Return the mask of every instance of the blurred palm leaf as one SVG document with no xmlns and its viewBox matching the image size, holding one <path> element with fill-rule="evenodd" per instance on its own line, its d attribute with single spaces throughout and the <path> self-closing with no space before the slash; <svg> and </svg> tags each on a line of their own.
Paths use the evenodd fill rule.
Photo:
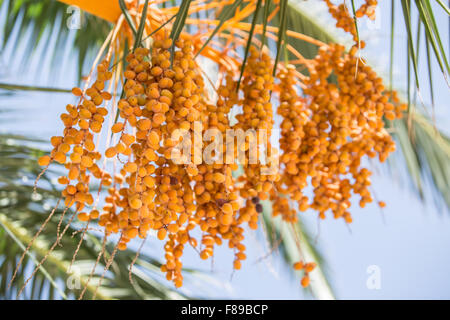
<svg viewBox="0 0 450 320">
<path fill-rule="evenodd" d="M 293 225 L 287 224 L 279 217 L 273 217 L 271 213 L 271 204 L 264 206 L 262 218 L 263 229 L 266 230 L 266 240 L 270 245 L 272 251 L 279 251 L 282 258 L 286 263 L 286 267 L 284 271 L 294 276 L 298 279 L 297 271 L 293 270 L 292 266 L 302 258 L 309 262 L 316 262 L 317 266 L 314 272 L 311 273 L 311 281 L 310 288 L 312 295 L 318 299 L 334 299 L 334 294 L 328 280 L 329 276 L 327 272 L 326 260 L 325 260 L 317 247 L 315 242 L 302 222 L 301 215 L 298 223 Z"/>
<path fill-rule="evenodd" d="M 44 87 L 39 86 L 21 85 L 5 83 L 0 83 L 0 89 L 2 89 L 14 91 L 28 91 L 49 92 L 54 92 L 69 93 L 72 91 L 69 89 L 58 88 Z"/>
<path fill-rule="evenodd" d="M 67 26 L 67 19 L 73 14 L 67 11 L 68 6 L 55 0 L 43 0 L 39 1 L 31 0 L 0 0 L 1 11 L 6 10 L 5 19 L 2 24 L 2 36 L 3 40 L 2 47 L 3 49 L 10 41 L 13 48 L 17 48 L 20 43 L 29 32 L 32 34 L 26 39 L 27 42 L 23 62 L 26 63 L 40 43 L 49 43 L 54 31 L 57 35 L 56 42 L 53 48 L 53 52 L 48 52 L 48 48 L 42 52 L 52 57 L 52 62 L 56 62 L 55 60 L 71 39 L 68 35 L 70 31 L 75 32 L 73 47 L 77 50 L 79 79 L 81 77 L 82 71 L 89 50 L 93 49 L 103 43 L 107 33 L 111 29 L 111 24 L 107 22 L 82 11 L 80 18 L 80 29 L 70 30 Z M 12 31 L 17 29 L 17 37 L 12 37 L 16 34 Z M 53 66 L 57 66 L 57 63 L 52 63 Z M 40 61 L 45 57 L 39 57 Z"/>
</svg>

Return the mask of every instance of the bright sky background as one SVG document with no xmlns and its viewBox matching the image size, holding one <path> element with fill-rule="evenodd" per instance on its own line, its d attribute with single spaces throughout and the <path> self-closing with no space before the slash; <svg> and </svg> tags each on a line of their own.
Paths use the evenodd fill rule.
<svg viewBox="0 0 450 320">
<path fill-rule="evenodd" d="M 343 222 L 329 219 L 318 224 L 316 212 L 308 212 L 303 215 L 311 233 L 317 236 L 318 245 L 327 262 L 327 270 L 337 297 L 344 299 L 381 299 L 450 298 L 450 231 L 450 216 L 448 211 L 440 211 L 431 203 L 424 205 L 417 200 L 405 181 L 401 181 L 402 172 L 395 172 L 394 176 L 388 176 L 382 168 L 377 168 L 373 180 L 377 198 L 388 203 L 383 213 L 374 204 L 362 210 L 355 206 L 351 208 L 354 222 L 349 229 Z M 249 256 L 242 270 L 234 274 L 230 283 L 232 255 L 226 247 L 217 250 L 213 268 L 213 276 L 224 283 L 212 287 L 198 284 L 202 293 L 211 297 L 222 297 L 256 299 L 296 299 L 305 297 L 299 285 L 299 279 L 291 277 L 277 256 L 273 255 L 262 262 L 254 263 L 259 258 L 266 255 L 266 250 L 254 232 L 248 232 L 246 241 Z M 18 133 L 48 140 L 50 136 L 60 134 L 62 127 L 58 117 L 67 103 L 73 102 L 73 98 L 66 94 L 27 93 L 21 92 L 10 96 L 0 92 L 0 119 L 2 132 Z M 0 56 L 0 82 L 44 85 L 70 88 L 75 85 L 76 60 L 67 53 L 58 62 L 55 73 L 50 73 L 50 58 L 38 62 L 35 58 L 29 69 L 20 68 L 21 58 L 25 46 L 13 53 L 8 46 Z M 387 75 L 389 57 L 390 1 L 381 0 L 377 28 L 369 30 L 366 23 L 360 24 L 362 38 L 368 42 L 368 48 L 364 54 L 372 64 L 376 62 L 377 70 Z M 434 71 L 436 90 L 436 112 L 438 126 L 449 129 L 450 119 L 448 104 L 450 93 L 436 65 Z M 405 37 L 400 2 L 397 6 L 396 52 L 395 59 L 396 87 L 404 88 L 405 60 Z M 379 266 L 381 273 L 381 290 L 369 290 L 366 285 L 368 276 L 367 269 L 371 265 Z M 186 265 L 210 271 L 211 263 L 202 261 L 187 250 Z M 438 23 L 442 28 L 444 44 L 448 50 L 448 18 L 443 14 L 438 14 Z M 148 250 L 161 257 L 162 247 L 150 244 Z M 427 84 L 428 77 L 425 67 L 420 73 L 422 83 Z M 317 11 L 318 19 L 329 21 L 325 12 Z M 429 96 L 424 92 L 424 102 L 429 103 Z M 0 13 L 0 25 L 4 21 Z M 47 49 L 41 46 L 37 51 Z M 303 6 L 307 6 L 310 1 L 306 1 Z M 424 54 L 421 58 L 424 67 Z"/>
</svg>

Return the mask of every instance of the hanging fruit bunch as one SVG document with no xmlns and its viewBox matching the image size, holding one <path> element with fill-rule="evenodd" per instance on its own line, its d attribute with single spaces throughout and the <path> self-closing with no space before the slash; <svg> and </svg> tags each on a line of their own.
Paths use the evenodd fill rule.
<svg viewBox="0 0 450 320">
<path fill-rule="evenodd" d="M 371 172 L 361 164 L 364 158 L 378 158 L 381 163 L 395 150 L 395 145 L 383 122 L 400 117 L 404 108 L 384 86 L 381 78 L 356 55 L 361 46 L 354 24 L 356 19 L 343 3 L 338 6 L 325 0 L 338 25 L 353 36 L 356 44 L 348 51 L 339 44 L 326 44 L 294 31 L 268 24 L 275 16 L 286 12 L 287 1 L 182 1 L 179 6 L 157 5 L 148 1 L 139 5 L 137 1 L 121 2 L 122 12 L 100 50 L 83 88 L 73 88 L 77 103 L 67 105 L 61 117 L 64 127 L 62 135 L 51 138 L 52 151 L 38 160 L 44 171 L 54 162 L 64 165 L 67 174 L 57 179 L 63 188 L 61 201 L 75 212 L 68 223 L 75 219 L 101 227 L 106 237 L 119 236 L 112 258 L 117 250 L 125 250 L 130 241 L 136 238 L 145 239 L 153 234 L 164 243 L 165 261 L 160 270 L 179 288 L 183 282 L 181 257 L 186 246 L 192 246 L 203 260 L 212 258 L 215 248 L 225 242 L 234 253 L 233 268 L 239 269 L 246 258 L 244 240 L 246 227 L 257 229 L 263 206 L 271 204 L 273 217 L 279 216 L 287 224 L 296 224 L 299 212 L 315 211 L 323 220 L 328 213 L 351 224 L 351 196 L 359 195 L 361 208 L 374 200 L 369 190 Z M 303 40 L 317 46 L 317 57 L 308 60 L 288 43 L 290 38 Z M 302 286 L 308 286 L 315 263 L 301 260 L 294 264 L 294 269 L 303 271 Z M 213 20 L 191 17 L 209 9 L 221 15 L 232 14 L 228 20 Z M 356 17 L 367 16 L 372 19 L 376 1 L 367 0 L 357 12 Z M 264 8 L 266 23 L 242 22 Z M 276 42 L 278 49 L 273 55 L 265 44 L 269 41 Z M 268 142 L 276 129 L 281 132 L 278 143 Z M 179 147 L 181 139 L 189 153 L 184 155 Z M 211 62 L 213 72 L 204 69 L 205 61 Z M 281 117 L 281 126 L 275 127 L 274 117 Z M 236 132 L 247 133 L 239 143 Z M 184 24 L 190 26 L 190 32 L 181 30 Z M 58 243 L 66 230 L 57 235 Z M 264 145 L 264 150 L 253 147 Z M 278 61 L 284 55 L 286 61 Z"/>
</svg>

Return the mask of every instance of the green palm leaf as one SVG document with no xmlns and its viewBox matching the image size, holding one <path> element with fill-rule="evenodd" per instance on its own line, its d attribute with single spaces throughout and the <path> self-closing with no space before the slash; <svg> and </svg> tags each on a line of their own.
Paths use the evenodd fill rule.
<svg viewBox="0 0 450 320">
<path fill-rule="evenodd" d="M 419 196 L 425 200 L 423 189 L 426 181 L 430 181 L 430 185 L 436 198 L 444 200 L 448 209 L 450 202 L 448 191 L 450 187 L 450 140 L 443 133 L 438 131 L 430 119 L 415 111 L 410 123 L 405 119 L 395 121 L 393 125 L 395 129 L 393 133 L 399 144 L 400 153 L 396 160 L 404 163 L 408 171 L 408 178 Z M 4 44 L 13 41 L 10 37 L 12 29 L 17 25 L 19 35 L 23 35 L 31 28 L 33 35 L 29 44 L 29 54 L 41 41 L 48 41 L 43 38 L 44 31 L 53 26 L 59 29 L 58 41 L 63 42 L 68 31 L 63 24 L 62 20 L 58 26 L 54 26 L 58 16 L 65 15 L 66 6 L 57 2 L 49 0 L 40 1 L 38 5 L 33 0 L 0 0 L 0 4 L 9 6 L 4 31 Z M 299 5 L 300 1 L 288 1 L 285 17 L 276 16 L 269 25 L 278 26 L 282 20 L 286 22 L 286 29 L 297 31 L 327 43 L 340 42 L 329 32 L 330 26 L 321 25 L 310 12 Z M 438 62 L 443 74 L 447 78 L 448 70 L 448 59 L 442 45 L 439 31 L 434 20 L 434 13 L 429 1 L 411 1 L 411 9 L 418 8 L 421 21 L 425 28 L 428 59 L 434 58 Z M 77 32 L 74 46 L 78 51 L 80 75 L 88 52 L 99 45 L 104 39 L 109 28 L 109 24 L 95 17 L 85 14 L 87 26 Z M 267 218 L 263 221 L 267 228 L 283 234 L 283 240 L 280 248 L 287 263 L 291 264 L 296 255 L 296 248 L 290 244 L 293 236 L 285 232 L 273 221 Z M 312 283 L 313 291 L 316 296 L 327 297 L 333 296 L 320 266 L 317 277 L 323 279 Z M 317 47 L 297 39 L 288 38 L 288 43 L 301 53 L 307 58 L 313 58 L 317 51 Z M 306 249 L 312 252 L 310 256 L 320 264 L 321 260 L 314 253 L 314 246 L 307 236 L 302 236 Z M 47 281 L 43 275 L 36 282 L 36 291 L 39 291 L 42 282 Z M 299 234 L 308 234 L 300 223 L 296 228 Z M 448 9 L 442 1 L 438 1 L 438 7 L 448 13 Z M 412 35 L 410 31 L 410 52 L 414 53 Z M 410 17 L 406 15 L 404 20 L 406 29 Z M 8 176 L 8 172 L 1 172 L 2 179 Z M 275 52 L 275 46 L 269 42 L 269 47 Z M 410 54 L 410 58 L 415 62 L 415 54 Z M 54 56 L 58 55 L 55 50 Z"/>
<path fill-rule="evenodd" d="M 63 49 L 70 40 L 69 33 L 75 32 L 73 45 L 76 51 L 78 58 L 78 71 L 80 80 L 87 56 L 91 49 L 94 49 L 102 44 L 111 27 L 110 23 L 81 11 L 80 24 L 81 29 L 76 29 L 70 30 L 67 26 L 67 19 L 71 18 L 71 13 L 67 11 L 67 5 L 54 0 L 43 0 L 39 1 L 31 0 L 0 0 L 0 7 L 6 11 L 5 20 L 2 24 L 3 28 L 2 33 L 2 49 L 8 44 L 12 45 L 13 50 L 17 48 L 21 42 L 25 40 L 25 36 L 31 33 L 26 39 L 27 42 L 23 61 L 24 65 L 31 57 L 40 43 L 46 43 L 48 44 L 54 31 L 58 32 L 55 46 L 42 51 L 42 55 L 46 54 L 52 57 L 52 62 L 56 62 L 56 58 L 61 54 Z M 13 37 L 16 33 L 12 30 L 17 30 L 17 37 Z M 43 60 L 44 56 L 40 56 L 38 60 Z M 57 63 L 51 63 L 56 69 Z"/>
</svg>

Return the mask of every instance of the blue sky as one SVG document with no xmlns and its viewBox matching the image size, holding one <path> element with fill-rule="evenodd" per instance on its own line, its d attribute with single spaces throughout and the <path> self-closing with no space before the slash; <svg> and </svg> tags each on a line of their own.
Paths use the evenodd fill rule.
<svg viewBox="0 0 450 320">
<path fill-rule="evenodd" d="M 349 228 L 343 222 L 330 219 L 318 223 L 316 212 L 307 212 L 303 216 L 311 233 L 317 237 L 318 245 L 326 259 L 332 286 L 338 298 L 359 299 L 450 298 L 450 254 L 450 216 L 448 211 L 441 211 L 432 204 L 421 204 L 409 188 L 408 183 L 399 179 L 403 172 L 396 172 L 390 177 L 382 167 L 375 167 L 373 180 L 377 198 L 389 204 L 382 212 L 374 205 L 361 209 L 356 206 L 352 207 L 354 222 Z M 291 277 L 276 254 L 256 264 L 258 259 L 266 254 L 267 250 L 257 239 L 258 235 L 249 230 L 246 241 L 249 257 L 242 270 L 234 274 L 230 283 L 232 255 L 226 247 L 217 250 L 212 275 L 222 282 L 212 289 L 199 283 L 204 293 L 216 297 L 259 299 L 296 299 L 306 297 L 300 289 L 299 279 Z M 0 108 L 15 111 L 1 114 L 1 131 L 25 134 L 47 140 L 50 136 L 58 134 L 63 130 L 58 117 L 67 103 L 72 102 L 73 98 L 65 94 L 22 93 L 1 97 Z M 29 69 L 21 70 L 20 63 L 24 45 L 13 54 L 7 46 L 0 57 L 0 82 L 36 84 L 71 88 L 75 83 L 76 60 L 67 53 L 58 63 L 57 72 L 50 74 L 51 60 L 39 61 L 35 58 Z M 378 28 L 368 29 L 367 24 L 361 23 L 361 37 L 367 41 L 368 47 L 364 53 L 370 63 L 374 63 L 381 74 L 387 75 L 389 57 L 390 1 L 380 0 L 380 10 Z M 397 3 L 397 20 L 395 61 L 396 87 L 404 88 L 406 38 L 403 29 L 400 3 Z M 435 64 L 434 75 L 436 87 L 436 103 L 437 125 L 445 130 L 450 124 L 448 104 L 450 92 Z M 369 290 L 365 284 L 368 278 L 367 267 L 377 265 L 381 273 L 381 289 Z M 211 263 L 201 261 L 191 252 L 187 251 L 186 265 L 211 271 Z M 437 14 L 438 24 L 442 26 L 443 39 L 448 39 L 448 18 L 443 14 Z M 162 257 L 162 247 L 149 244 L 148 251 Z M 421 68 L 421 83 L 427 84 L 426 68 Z M 319 21 L 329 21 L 325 13 L 317 12 Z M 427 104 L 430 96 L 424 92 L 424 99 Z M 421 66 L 425 65 L 422 53 Z M 45 52 L 46 48 L 37 48 Z"/>
</svg>

